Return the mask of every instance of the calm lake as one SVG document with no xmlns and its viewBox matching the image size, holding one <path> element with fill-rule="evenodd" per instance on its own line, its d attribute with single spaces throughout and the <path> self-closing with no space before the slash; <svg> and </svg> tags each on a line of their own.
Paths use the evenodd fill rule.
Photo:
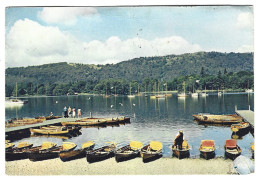
<svg viewBox="0 0 260 181">
<path fill-rule="evenodd" d="M 90 140 L 94 140 L 96 144 L 95 148 L 102 146 L 107 142 L 112 141 L 118 143 L 118 147 L 128 144 L 132 140 L 141 141 L 144 145 L 153 140 L 161 141 L 164 147 L 163 152 L 164 157 L 171 157 L 172 153 L 170 148 L 173 143 L 174 138 L 179 130 L 183 130 L 185 139 L 187 139 L 191 147 L 191 157 L 199 157 L 199 146 L 202 139 L 211 139 L 215 140 L 216 150 L 216 156 L 224 156 L 224 144 L 226 139 L 230 139 L 232 134 L 230 127 L 197 125 L 199 124 L 193 121 L 192 115 L 198 113 L 227 114 L 231 114 L 235 113 L 235 104 L 238 109 L 248 109 L 249 104 L 254 111 L 254 94 L 244 94 L 228 93 L 221 96 L 215 94 L 211 94 L 206 97 L 201 97 L 195 98 L 189 97 L 185 99 L 179 98 L 174 94 L 170 97 L 163 99 L 155 99 L 143 96 L 137 96 L 133 98 L 129 98 L 125 96 L 121 96 L 106 98 L 99 96 L 82 95 L 77 96 L 42 97 L 26 98 L 29 103 L 18 108 L 6 108 L 5 112 L 6 120 L 15 117 L 32 117 L 49 115 L 51 111 L 55 115 L 62 115 L 63 106 L 81 108 L 84 117 L 89 116 L 91 111 L 93 117 L 109 117 L 126 116 L 131 118 L 131 124 L 127 124 L 118 126 L 110 126 L 102 128 L 82 128 L 82 135 L 70 138 L 50 137 L 30 137 L 15 141 L 14 143 L 22 141 L 29 141 L 35 145 L 39 145 L 44 141 L 51 141 L 60 145 L 64 141 L 69 141 L 74 142 L 80 147 L 82 143 Z M 242 154 L 251 157 L 250 144 L 254 142 L 254 138 L 250 133 L 237 140 L 238 144 L 242 149 Z"/>
</svg>

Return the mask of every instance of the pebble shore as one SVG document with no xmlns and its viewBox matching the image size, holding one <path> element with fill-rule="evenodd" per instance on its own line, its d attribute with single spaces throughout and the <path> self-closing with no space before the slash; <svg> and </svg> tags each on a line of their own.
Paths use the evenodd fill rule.
<svg viewBox="0 0 260 181">
<path fill-rule="evenodd" d="M 99 162 L 89 164 L 84 158 L 67 162 L 63 162 L 58 158 L 54 159 L 44 161 L 32 162 L 28 159 L 24 160 L 5 162 L 5 171 L 7 175 L 182 175 L 205 174 L 211 174 L 209 175 L 221 174 L 225 175 L 227 174 L 231 174 L 234 172 L 233 167 L 233 162 L 230 160 L 226 160 L 222 158 L 219 158 L 208 160 L 198 158 L 194 159 L 184 159 L 180 160 L 176 158 L 162 158 L 152 162 L 147 163 L 143 163 L 141 158 L 134 159 L 124 162 L 117 163 L 114 158 L 113 158 Z"/>
</svg>

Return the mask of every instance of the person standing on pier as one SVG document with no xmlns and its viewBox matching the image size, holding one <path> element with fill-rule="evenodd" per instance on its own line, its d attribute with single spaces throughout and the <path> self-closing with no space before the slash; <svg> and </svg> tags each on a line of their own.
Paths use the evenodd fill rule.
<svg viewBox="0 0 260 181">
<path fill-rule="evenodd" d="M 77 115 L 79 119 L 81 116 L 81 110 L 80 107 L 77 111 Z"/>
<path fill-rule="evenodd" d="M 182 150 L 182 145 L 184 138 L 183 132 L 181 129 L 175 138 L 174 142 L 174 146 L 178 146 L 176 147 L 180 150 Z"/>
<path fill-rule="evenodd" d="M 76 115 L 76 111 L 75 106 L 72 110 L 72 116 L 74 119 Z"/>
<path fill-rule="evenodd" d="M 70 106 L 69 105 L 68 112 L 68 116 L 71 117 L 71 112 L 72 110 Z"/>
<path fill-rule="evenodd" d="M 68 118 L 68 111 L 66 105 L 64 108 L 64 117 L 67 118 Z"/>
</svg>

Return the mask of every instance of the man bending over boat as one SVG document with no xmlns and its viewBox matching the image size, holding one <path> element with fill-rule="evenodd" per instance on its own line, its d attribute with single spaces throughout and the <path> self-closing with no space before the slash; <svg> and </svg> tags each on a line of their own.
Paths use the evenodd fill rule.
<svg viewBox="0 0 260 181">
<path fill-rule="evenodd" d="M 174 146 L 175 146 L 180 150 L 182 150 L 182 145 L 184 138 L 183 132 L 181 129 L 175 138 L 174 142 Z"/>
</svg>

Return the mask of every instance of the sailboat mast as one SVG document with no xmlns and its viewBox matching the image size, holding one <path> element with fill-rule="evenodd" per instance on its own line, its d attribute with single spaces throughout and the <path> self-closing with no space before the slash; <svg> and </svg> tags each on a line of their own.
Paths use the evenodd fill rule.
<svg viewBox="0 0 260 181">
<path fill-rule="evenodd" d="M 130 84 L 130 96 L 131 94 L 131 82 Z"/>
<path fill-rule="evenodd" d="M 18 91 L 17 85 L 17 81 L 16 84 L 16 100 L 17 98 L 17 89 Z"/>
</svg>

